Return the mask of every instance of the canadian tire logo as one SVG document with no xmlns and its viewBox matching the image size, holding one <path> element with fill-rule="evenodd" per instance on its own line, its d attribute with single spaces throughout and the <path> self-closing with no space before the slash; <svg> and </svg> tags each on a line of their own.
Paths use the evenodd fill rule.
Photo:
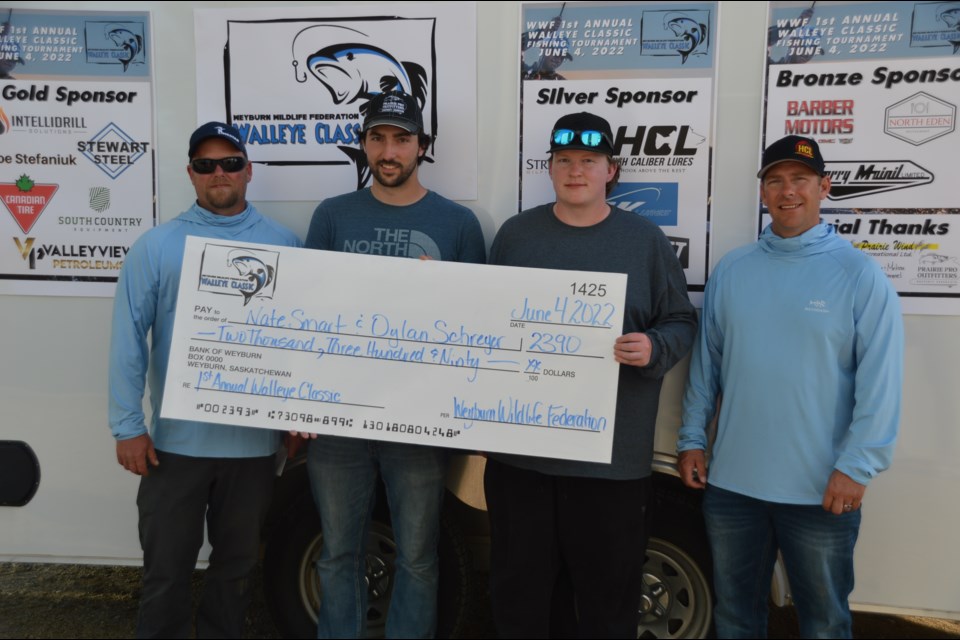
<svg viewBox="0 0 960 640">
<path fill-rule="evenodd" d="M 40 184 L 36 183 L 24 173 L 15 183 L 0 183 L 0 199 L 25 235 L 31 230 L 59 187 L 57 184 Z"/>
</svg>

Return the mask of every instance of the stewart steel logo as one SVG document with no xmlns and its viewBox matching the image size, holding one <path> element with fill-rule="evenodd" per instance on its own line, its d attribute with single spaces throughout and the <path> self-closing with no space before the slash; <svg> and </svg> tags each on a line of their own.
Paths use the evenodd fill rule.
<svg viewBox="0 0 960 640">
<path fill-rule="evenodd" d="M 0 183 L 0 199 L 24 233 L 29 233 L 60 186 L 56 184 L 36 184 L 27 174 L 22 174 L 15 183 Z"/>
<path fill-rule="evenodd" d="M 828 198 L 833 201 L 842 200 L 925 185 L 933 182 L 934 174 L 913 162 L 905 160 L 895 160 L 891 161 L 839 161 L 826 163 L 826 173 L 831 177 L 831 187 Z"/>
<path fill-rule="evenodd" d="M 222 295 L 241 296 L 245 307 L 254 297 L 272 299 L 276 284 L 279 252 L 211 244 L 206 244 L 202 256 L 198 290 Z"/>
<path fill-rule="evenodd" d="M 77 150 L 85 157 L 112 179 L 116 179 L 148 152 L 150 143 L 136 141 L 118 126 L 111 122 L 89 140 L 77 142 Z"/>
</svg>

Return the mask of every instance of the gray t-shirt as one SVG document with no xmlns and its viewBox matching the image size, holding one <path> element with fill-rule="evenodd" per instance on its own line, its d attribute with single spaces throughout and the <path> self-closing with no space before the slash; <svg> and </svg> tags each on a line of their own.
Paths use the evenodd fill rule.
<svg viewBox="0 0 960 640">
<path fill-rule="evenodd" d="M 697 315 L 688 297 L 685 277 L 673 248 L 659 227 L 639 215 L 613 208 L 607 218 L 592 227 L 575 227 L 564 224 L 554 215 L 552 203 L 525 211 L 506 221 L 497 234 L 490 252 L 490 264 L 628 274 L 623 333 L 645 332 L 653 344 L 651 363 L 646 367 L 620 366 L 612 461 L 610 465 L 595 463 L 499 454 L 491 454 L 495 459 L 523 468 L 554 475 L 593 477 L 622 480 L 643 478 L 651 474 L 654 433 L 662 376 L 690 350 L 696 333 Z"/>
<path fill-rule="evenodd" d="M 472 211 L 431 191 L 413 205 L 395 206 L 377 201 L 368 188 L 324 200 L 315 210 L 304 246 L 311 248 L 363 254 L 416 258 L 425 255 L 437 260 L 476 263 L 484 263 L 486 258 L 485 243 L 479 223 Z"/>
</svg>

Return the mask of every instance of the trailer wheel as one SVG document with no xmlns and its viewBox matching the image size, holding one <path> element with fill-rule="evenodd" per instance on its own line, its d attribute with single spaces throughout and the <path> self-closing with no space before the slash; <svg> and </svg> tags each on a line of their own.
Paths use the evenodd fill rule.
<svg viewBox="0 0 960 640">
<path fill-rule="evenodd" d="M 314 566 L 322 545 L 322 533 L 318 515 L 310 503 L 310 508 L 296 510 L 294 518 L 288 519 L 285 525 L 277 527 L 267 542 L 264 558 L 264 586 L 267 603 L 274 621 L 283 637 L 316 638 L 317 615 L 323 591 Z M 442 518 L 439 547 L 440 571 L 438 637 L 453 637 L 459 631 L 470 601 L 471 561 L 456 527 Z M 393 586 L 397 551 L 390 526 L 375 514 L 367 544 L 366 575 L 368 590 L 367 638 L 384 638 L 387 613 Z"/>
<path fill-rule="evenodd" d="M 679 487 L 679 481 L 655 477 L 655 504 L 644 569 L 644 593 L 641 605 L 638 638 L 706 638 L 712 635 L 713 594 L 712 587 L 712 561 L 700 506 L 701 495 Z"/>
<path fill-rule="evenodd" d="M 640 611 L 638 638 L 708 638 L 712 620 L 712 606 L 710 582 L 697 562 L 683 550 L 670 542 L 657 538 L 650 538 L 648 545 L 644 570 L 644 590 Z"/>
</svg>

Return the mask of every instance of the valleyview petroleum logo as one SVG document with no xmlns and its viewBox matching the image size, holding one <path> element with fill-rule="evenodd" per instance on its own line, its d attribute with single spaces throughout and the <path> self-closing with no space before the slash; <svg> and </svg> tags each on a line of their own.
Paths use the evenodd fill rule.
<svg viewBox="0 0 960 640">
<path fill-rule="evenodd" d="M 13 183 L 0 183 L 0 199 L 24 233 L 29 233 L 60 186 L 56 184 L 40 184 L 36 183 L 24 173 Z"/>
</svg>

